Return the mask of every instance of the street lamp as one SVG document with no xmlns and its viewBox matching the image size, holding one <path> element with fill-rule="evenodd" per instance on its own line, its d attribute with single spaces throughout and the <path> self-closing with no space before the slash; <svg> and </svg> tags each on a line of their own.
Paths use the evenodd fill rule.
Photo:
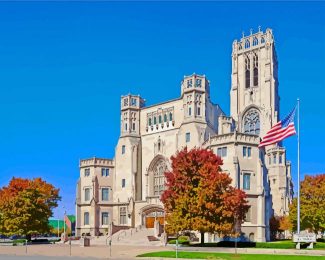
<svg viewBox="0 0 325 260">
<path fill-rule="evenodd" d="M 59 216 L 58 217 L 57 221 L 58 225 L 57 230 L 58 239 L 60 237 L 59 232 L 60 229 L 59 224 L 60 223 Z"/>
<path fill-rule="evenodd" d="M 66 213 L 65 206 L 63 206 L 64 212 L 63 224 L 64 232 L 64 241 L 65 239 L 65 235 L 66 231 L 65 226 L 65 219 Z"/>
</svg>

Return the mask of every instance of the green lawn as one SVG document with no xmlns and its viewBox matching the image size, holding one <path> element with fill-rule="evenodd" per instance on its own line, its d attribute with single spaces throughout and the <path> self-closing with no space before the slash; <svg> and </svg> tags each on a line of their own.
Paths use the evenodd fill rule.
<svg viewBox="0 0 325 260">
<path fill-rule="evenodd" d="M 236 254 L 238 255 L 233 254 L 221 253 L 199 252 L 178 252 L 178 258 L 199 259 L 205 259 L 228 260 L 234 260 L 238 259 L 239 260 L 274 260 L 275 258 L 278 260 L 301 260 L 308 259 L 306 260 L 317 259 L 321 259 L 321 257 L 313 256 L 307 256 L 285 255 L 270 255 L 244 254 Z M 175 251 L 162 251 L 160 252 L 156 252 L 139 255 L 136 257 L 159 257 L 176 258 Z"/>
<path fill-rule="evenodd" d="M 290 240 L 282 240 L 284 241 L 264 242 L 250 242 L 252 243 L 246 242 L 238 242 L 237 245 L 238 248 L 259 248 L 280 249 L 293 249 L 296 247 L 296 243 L 294 243 Z M 198 244 L 192 244 L 188 246 L 195 247 L 235 247 L 235 242 L 223 241 L 222 242 L 210 243 L 205 243 L 204 245 Z M 325 249 L 325 242 L 316 242 L 318 243 L 314 244 L 314 249 Z M 304 249 L 306 248 L 308 244 L 301 244 L 301 248 Z"/>
</svg>

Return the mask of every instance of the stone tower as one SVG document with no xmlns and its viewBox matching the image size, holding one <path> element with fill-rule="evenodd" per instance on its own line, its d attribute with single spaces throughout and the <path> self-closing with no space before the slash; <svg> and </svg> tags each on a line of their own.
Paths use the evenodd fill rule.
<svg viewBox="0 0 325 260">
<path fill-rule="evenodd" d="M 259 28 L 258 32 L 253 34 L 251 29 L 250 35 L 241 37 L 240 41 L 235 40 L 233 43 L 232 58 L 232 64 L 231 87 L 230 95 L 231 101 L 231 115 L 236 122 L 237 131 L 249 134 L 257 135 L 262 138 L 271 127 L 278 122 L 280 113 L 278 89 L 278 65 L 273 34 L 271 29 L 267 29 L 263 33 Z M 288 213 L 289 202 L 292 196 L 292 189 L 290 167 L 290 162 L 286 161 L 286 150 L 280 145 L 273 145 L 265 147 L 265 151 L 261 150 L 261 153 L 265 154 L 264 164 L 268 170 L 268 179 L 272 202 L 272 208 L 275 215 L 283 215 Z"/>
<path fill-rule="evenodd" d="M 114 188 L 114 200 L 118 202 L 121 206 L 115 209 L 116 210 L 115 215 L 119 216 L 121 211 L 125 211 L 126 209 L 125 205 L 131 205 L 130 201 L 134 201 L 141 198 L 141 159 L 140 114 L 141 108 L 144 107 L 145 101 L 139 96 L 129 94 L 121 97 L 121 128 L 120 137 L 115 152 L 115 159 L 116 163 L 115 168 L 116 170 Z M 133 226 L 132 218 L 128 217 L 124 220 L 118 219 L 115 220 L 116 223 Z M 133 210 L 128 207 L 127 212 L 129 217 Z"/>
<path fill-rule="evenodd" d="M 271 29 L 267 29 L 265 33 L 261 31 L 247 36 L 243 36 L 240 41 L 235 40 L 233 43 L 232 60 L 232 72 L 230 97 L 231 99 L 231 116 L 238 122 L 237 126 L 237 130 L 244 133 L 250 133 L 262 136 L 278 121 L 279 117 L 278 75 L 278 66 L 274 43 L 273 33 Z"/>
</svg>

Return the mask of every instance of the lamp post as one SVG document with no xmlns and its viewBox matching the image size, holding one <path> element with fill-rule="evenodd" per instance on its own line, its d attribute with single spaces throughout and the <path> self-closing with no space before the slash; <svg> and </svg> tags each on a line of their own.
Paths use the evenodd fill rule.
<svg viewBox="0 0 325 260">
<path fill-rule="evenodd" d="M 64 206 L 63 205 L 64 213 L 63 223 L 64 233 L 64 242 L 65 240 L 65 235 L 66 231 L 65 226 L 65 221 L 66 211 Z"/>
<path fill-rule="evenodd" d="M 60 228 L 59 225 L 60 221 L 59 220 L 59 215 L 57 220 L 58 226 L 57 231 L 58 239 L 60 237 L 59 232 Z"/>
</svg>

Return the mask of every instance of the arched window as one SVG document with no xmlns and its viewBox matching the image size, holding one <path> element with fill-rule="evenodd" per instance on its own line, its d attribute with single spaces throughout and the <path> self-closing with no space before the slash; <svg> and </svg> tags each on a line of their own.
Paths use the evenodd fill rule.
<svg viewBox="0 0 325 260">
<path fill-rule="evenodd" d="M 253 63 L 254 67 L 253 72 L 253 84 L 254 86 L 258 86 L 258 57 L 256 53 L 255 52 L 253 59 Z"/>
<path fill-rule="evenodd" d="M 165 189 L 165 178 L 164 174 L 167 169 L 165 162 L 162 160 L 160 160 L 156 165 L 156 167 L 154 167 L 154 195 L 157 196 L 162 194 L 162 193 Z"/>
<path fill-rule="evenodd" d="M 169 116 L 169 120 L 172 121 L 173 117 L 172 113 L 170 112 Z"/>
<path fill-rule="evenodd" d="M 260 133 L 260 121 L 259 112 L 255 109 L 250 109 L 245 115 L 243 119 L 243 127 L 244 133 L 249 134 L 259 135 Z"/>
<path fill-rule="evenodd" d="M 248 88 L 250 87 L 250 60 L 247 56 L 245 59 L 245 87 Z"/>
<path fill-rule="evenodd" d="M 167 122 L 167 116 L 168 115 L 164 114 L 164 122 Z"/>
<path fill-rule="evenodd" d="M 265 40 L 263 36 L 261 39 L 261 43 L 265 43 Z"/>
<path fill-rule="evenodd" d="M 258 44 L 258 40 L 257 37 L 254 37 L 253 42 L 253 46 L 256 46 Z"/>
<path fill-rule="evenodd" d="M 250 43 L 248 39 L 245 41 L 245 49 L 250 47 Z"/>
</svg>

